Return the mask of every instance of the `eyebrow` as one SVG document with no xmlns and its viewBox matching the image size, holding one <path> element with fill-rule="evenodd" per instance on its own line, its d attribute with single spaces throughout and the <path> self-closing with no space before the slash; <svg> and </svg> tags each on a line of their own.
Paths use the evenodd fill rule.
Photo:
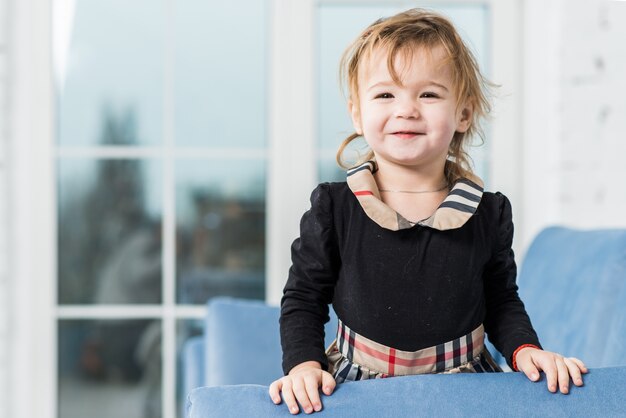
<svg viewBox="0 0 626 418">
<path fill-rule="evenodd" d="M 392 86 L 390 85 L 395 85 L 396 83 L 385 81 L 381 81 L 383 82 L 378 82 L 367 88 L 366 92 L 368 92 L 374 88 Z M 438 87 L 448 92 L 449 90 L 446 86 L 441 84 L 434 81 L 428 81 L 422 84 L 425 86 L 433 86 Z"/>
</svg>

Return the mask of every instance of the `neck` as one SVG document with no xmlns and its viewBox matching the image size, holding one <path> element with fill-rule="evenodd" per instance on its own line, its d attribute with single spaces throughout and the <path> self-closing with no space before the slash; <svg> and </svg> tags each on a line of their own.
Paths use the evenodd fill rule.
<svg viewBox="0 0 626 418">
<path fill-rule="evenodd" d="M 428 169 L 397 165 L 386 162 L 382 162 L 378 163 L 378 170 L 375 175 L 375 178 L 379 189 L 384 189 L 410 191 L 439 190 L 445 185 L 447 180 L 444 171 L 445 162 L 438 167 L 433 167 Z"/>
</svg>

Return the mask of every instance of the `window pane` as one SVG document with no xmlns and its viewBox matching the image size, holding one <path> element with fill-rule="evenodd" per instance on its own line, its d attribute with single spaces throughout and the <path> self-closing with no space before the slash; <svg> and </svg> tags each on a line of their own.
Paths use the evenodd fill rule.
<svg viewBox="0 0 626 418">
<path fill-rule="evenodd" d="M 211 296 L 224 295 L 264 299 L 265 248 L 265 162 L 261 160 L 223 161 L 178 161 L 176 172 L 177 260 L 177 302 L 182 303 L 205 303 Z"/>
<path fill-rule="evenodd" d="M 230 2 L 220 2 L 217 8 L 215 2 L 183 0 L 175 2 L 175 29 L 176 49 L 174 78 L 175 88 L 175 131 L 176 143 L 180 145 L 236 147 L 252 147 L 261 148 L 265 146 L 266 118 L 266 62 L 267 50 L 266 43 L 268 2 L 256 0 L 242 0 Z"/>
<path fill-rule="evenodd" d="M 156 144 L 162 142 L 162 130 L 159 121 L 163 120 L 162 107 L 163 75 L 163 2 L 148 0 L 125 1 L 121 0 L 76 0 L 73 14 L 69 13 L 70 21 L 59 22 L 58 28 L 64 31 L 55 38 L 54 54 L 58 100 L 59 133 L 58 140 L 60 145 L 131 144 Z M 107 118 L 112 114 L 120 114 L 130 126 L 124 136 L 106 135 Z"/>
<path fill-rule="evenodd" d="M 161 322 L 157 320 L 60 320 L 59 325 L 58 365 L 59 387 L 58 398 L 59 418 L 108 418 L 113 417 L 136 418 L 156 418 L 161 416 Z"/>
<path fill-rule="evenodd" d="M 346 174 L 344 170 L 339 167 L 334 159 L 328 158 L 321 158 L 318 162 L 318 176 L 320 181 L 329 182 L 340 182 L 346 180 Z"/>
<path fill-rule="evenodd" d="M 381 17 L 390 16 L 407 8 L 410 6 L 396 6 L 321 4 L 318 10 L 318 86 L 318 145 L 321 151 L 320 180 L 327 181 L 337 179 L 335 169 L 329 169 L 332 160 L 327 155 L 335 152 L 343 140 L 354 131 L 347 109 L 346 100 L 338 85 L 339 61 L 344 50 L 365 27 Z M 489 76 L 488 49 L 489 10 L 487 6 L 481 4 L 453 5 L 443 7 L 439 4 L 429 4 L 428 7 L 442 13 L 452 19 L 462 36 L 470 45 L 485 75 Z M 475 161 L 475 168 L 478 175 L 487 181 L 488 168 L 485 160 L 487 141 L 482 147 L 469 149 Z"/>
<path fill-rule="evenodd" d="M 59 159 L 58 192 L 59 203 L 58 210 L 58 296 L 60 304 L 88 304 L 161 303 L 161 215 L 162 211 L 161 194 L 161 162 L 131 159 L 115 160 L 73 159 Z"/>
</svg>

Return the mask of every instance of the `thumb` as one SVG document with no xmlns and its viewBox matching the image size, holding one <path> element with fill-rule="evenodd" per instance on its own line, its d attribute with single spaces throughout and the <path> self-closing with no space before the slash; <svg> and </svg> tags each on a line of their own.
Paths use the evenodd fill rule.
<svg viewBox="0 0 626 418">
<path fill-rule="evenodd" d="M 330 373 L 324 371 L 323 373 L 322 371 L 322 390 L 325 395 L 331 395 L 333 392 L 336 386 L 336 382 L 335 380 Z"/>
</svg>

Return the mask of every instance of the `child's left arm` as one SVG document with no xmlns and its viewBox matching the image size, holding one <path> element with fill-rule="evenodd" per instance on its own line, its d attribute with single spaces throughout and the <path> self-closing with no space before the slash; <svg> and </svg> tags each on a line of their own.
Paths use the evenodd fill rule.
<svg viewBox="0 0 626 418">
<path fill-rule="evenodd" d="M 583 382 L 581 374 L 587 373 L 589 371 L 581 360 L 572 357 L 566 358 L 559 354 L 543 350 L 533 347 L 523 347 L 513 355 L 513 363 L 517 370 L 521 371 L 532 381 L 537 381 L 539 378 L 539 371 L 544 371 L 546 375 L 548 390 L 554 393 L 557 389 L 557 385 L 563 395 L 569 392 L 570 377 L 576 386 L 582 386 Z"/>
<path fill-rule="evenodd" d="M 588 372 L 582 361 L 574 358 L 565 358 L 559 354 L 542 350 L 537 336 L 519 296 L 516 282 L 517 270 L 512 248 L 513 234 L 512 212 L 510 203 L 504 195 L 496 192 L 495 197 L 499 217 L 494 254 L 485 269 L 485 296 L 486 304 L 485 329 L 491 341 L 507 360 L 508 364 L 515 370 L 522 371 L 532 381 L 539 381 L 539 371 L 545 372 L 549 391 L 556 392 L 558 388 L 564 394 L 569 392 L 570 376 L 575 385 L 579 386 L 583 384 L 581 375 Z"/>
</svg>

